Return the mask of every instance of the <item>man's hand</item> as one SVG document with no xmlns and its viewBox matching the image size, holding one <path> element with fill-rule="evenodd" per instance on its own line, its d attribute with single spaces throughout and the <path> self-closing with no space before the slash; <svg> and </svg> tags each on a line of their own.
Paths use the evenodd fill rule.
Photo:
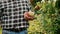
<svg viewBox="0 0 60 34">
<path fill-rule="evenodd" d="M 24 14 L 24 18 L 27 20 L 33 20 L 34 18 L 34 12 L 28 11 L 30 12 L 25 12 Z"/>
</svg>

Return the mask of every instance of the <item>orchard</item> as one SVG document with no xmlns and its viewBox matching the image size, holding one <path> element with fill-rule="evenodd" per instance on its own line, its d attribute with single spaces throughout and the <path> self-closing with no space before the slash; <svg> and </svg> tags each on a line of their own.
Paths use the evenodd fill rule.
<svg viewBox="0 0 60 34">
<path fill-rule="evenodd" d="M 30 5 L 31 3 L 32 8 L 31 8 L 34 13 L 34 20 L 30 20 L 29 23 L 29 28 L 26 30 L 28 30 L 28 34 L 60 34 L 59 32 L 60 30 L 60 9 L 59 5 L 60 7 L 59 1 L 60 3 L 60 0 L 30 0 Z"/>
</svg>

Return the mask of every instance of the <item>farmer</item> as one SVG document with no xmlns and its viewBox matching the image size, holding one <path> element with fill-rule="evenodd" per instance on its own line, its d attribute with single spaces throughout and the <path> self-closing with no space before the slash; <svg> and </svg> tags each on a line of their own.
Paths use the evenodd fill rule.
<svg viewBox="0 0 60 34">
<path fill-rule="evenodd" d="M 29 17 L 27 13 L 31 10 L 29 9 L 31 9 L 30 2 L 29 0 L 0 0 L 0 19 L 3 31 L 2 34 L 27 34 L 27 29 L 29 25 L 28 20 L 30 19 L 34 19 L 32 18 L 34 17 L 29 15 Z"/>
</svg>

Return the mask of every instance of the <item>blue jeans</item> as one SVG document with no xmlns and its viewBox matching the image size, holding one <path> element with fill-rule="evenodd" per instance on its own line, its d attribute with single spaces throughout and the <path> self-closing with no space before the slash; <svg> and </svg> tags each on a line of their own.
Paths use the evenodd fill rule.
<svg viewBox="0 0 60 34">
<path fill-rule="evenodd" d="M 9 31 L 5 30 L 3 30 L 2 34 L 27 34 L 28 33 L 27 30 L 22 31 L 18 32 Z"/>
</svg>

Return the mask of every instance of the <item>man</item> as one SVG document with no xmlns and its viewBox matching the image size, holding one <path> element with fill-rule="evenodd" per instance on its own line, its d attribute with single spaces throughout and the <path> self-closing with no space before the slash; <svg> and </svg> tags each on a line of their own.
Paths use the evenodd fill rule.
<svg viewBox="0 0 60 34">
<path fill-rule="evenodd" d="M 2 26 L 3 31 L 2 34 L 27 34 L 27 29 L 29 25 L 28 20 L 30 19 L 34 19 L 32 17 L 34 16 L 28 16 L 27 14 L 30 10 L 31 8 L 29 0 L 1 0 L 0 3 L 0 19 Z M 27 19 L 27 20 L 26 21 L 26 19 Z"/>
</svg>

